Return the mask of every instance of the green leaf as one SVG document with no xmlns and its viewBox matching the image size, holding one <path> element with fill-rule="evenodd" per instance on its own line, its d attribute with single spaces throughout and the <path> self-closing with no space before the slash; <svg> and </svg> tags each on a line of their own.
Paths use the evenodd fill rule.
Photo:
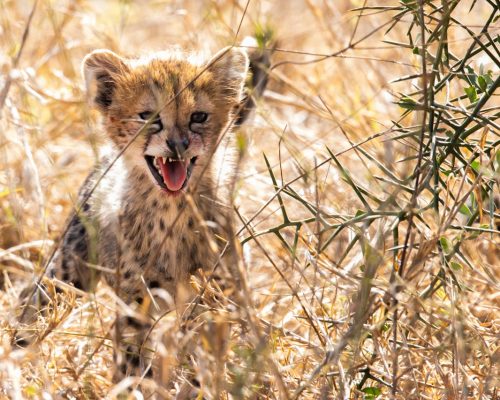
<svg viewBox="0 0 500 400">
<path fill-rule="evenodd" d="M 452 246 L 451 244 L 446 237 L 444 237 L 444 236 L 440 238 L 439 241 L 443 250 L 446 255 L 449 255 L 452 251 Z"/>
<path fill-rule="evenodd" d="M 466 66 L 465 69 L 468 73 L 465 76 L 465 80 L 467 81 L 472 85 L 477 87 L 477 76 L 474 70 L 471 66 Z"/>
<path fill-rule="evenodd" d="M 401 108 L 411 110 L 415 110 L 417 106 L 418 103 L 413 99 L 412 98 L 407 96 L 403 96 L 397 103 Z"/>
<path fill-rule="evenodd" d="M 480 75 L 478 78 L 478 84 L 480 88 L 483 92 L 486 91 L 487 87 L 487 83 L 485 78 L 484 75 Z"/>
<path fill-rule="evenodd" d="M 461 271 L 463 268 L 461 264 L 457 262 L 453 261 L 450 264 L 451 268 L 456 271 Z"/>
<path fill-rule="evenodd" d="M 375 399 L 382 394 L 382 392 L 380 388 L 374 387 L 366 387 L 361 390 L 361 391 L 366 394 L 363 396 L 365 400 L 373 400 Z"/>
<path fill-rule="evenodd" d="M 494 84 L 493 80 L 492 75 L 493 77 L 493 72 L 492 70 L 488 70 L 486 74 L 482 74 L 482 76 L 485 81 L 487 85 L 487 87 L 489 87 Z"/>
<path fill-rule="evenodd" d="M 356 212 L 355 217 L 358 217 L 363 215 L 366 214 L 366 211 L 365 211 L 358 209 Z"/>
<path fill-rule="evenodd" d="M 415 0 L 401 0 L 401 3 L 407 7 L 409 8 L 407 9 L 416 10 L 417 8 L 417 1 Z"/>
<path fill-rule="evenodd" d="M 420 53 L 419 48 L 416 46 L 415 46 L 412 51 L 413 54 L 419 55 Z"/>
<path fill-rule="evenodd" d="M 469 87 L 464 89 L 466 94 L 469 99 L 470 102 L 472 103 L 476 102 L 478 98 L 476 88 L 473 86 L 469 86 Z"/>
<path fill-rule="evenodd" d="M 454 171 L 450 169 L 449 170 L 441 168 L 440 167 L 440 171 L 446 176 L 448 176 Z"/>
<path fill-rule="evenodd" d="M 472 169 L 476 171 L 477 172 L 479 172 L 481 164 L 480 164 L 479 160 L 476 160 L 472 161 L 470 165 Z"/>
<path fill-rule="evenodd" d="M 466 204 L 463 204 L 459 209 L 459 211 L 460 213 L 469 217 L 473 216 L 472 215 L 472 213 L 469 208 Z"/>
</svg>

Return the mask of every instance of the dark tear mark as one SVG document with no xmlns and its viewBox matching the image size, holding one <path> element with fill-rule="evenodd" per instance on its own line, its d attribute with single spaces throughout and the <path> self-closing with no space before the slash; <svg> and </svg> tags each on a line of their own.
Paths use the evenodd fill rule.
<svg viewBox="0 0 500 400">
<path fill-rule="evenodd" d="M 97 93 L 95 99 L 96 104 L 100 106 L 104 110 L 108 109 L 112 102 L 112 98 L 115 87 L 115 82 L 108 73 L 102 73 L 96 75 L 97 85 Z"/>
</svg>

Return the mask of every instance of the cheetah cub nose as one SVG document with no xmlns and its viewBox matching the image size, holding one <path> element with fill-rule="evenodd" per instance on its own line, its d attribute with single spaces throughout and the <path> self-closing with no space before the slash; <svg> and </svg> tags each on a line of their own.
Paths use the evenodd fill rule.
<svg viewBox="0 0 500 400">
<path fill-rule="evenodd" d="M 188 138 L 186 137 L 185 137 L 179 140 L 169 139 L 166 140 L 167 147 L 178 157 L 176 158 L 182 158 L 182 154 L 186 151 L 190 143 Z"/>
</svg>

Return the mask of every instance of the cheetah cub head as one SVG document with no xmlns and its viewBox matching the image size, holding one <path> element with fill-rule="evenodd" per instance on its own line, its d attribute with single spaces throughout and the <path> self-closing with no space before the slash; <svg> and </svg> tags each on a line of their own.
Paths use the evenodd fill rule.
<svg viewBox="0 0 500 400">
<path fill-rule="evenodd" d="M 187 189 L 191 177 L 201 174 L 211 159 L 220 136 L 231 122 L 234 112 L 242 100 L 244 83 L 248 72 L 248 57 L 244 51 L 233 48 L 225 48 L 207 62 L 199 61 L 193 56 L 187 56 L 178 52 L 158 53 L 146 58 L 132 59 L 123 58 L 108 50 L 97 50 L 88 55 L 83 61 L 83 71 L 89 95 L 93 104 L 102 114 L 104 127 L 109 137 L 119 150 L 130 144 L 123 156 L 127 166 L 143 168 L 157 186 L 168 195 L 182 194 Z"/>
</svg>

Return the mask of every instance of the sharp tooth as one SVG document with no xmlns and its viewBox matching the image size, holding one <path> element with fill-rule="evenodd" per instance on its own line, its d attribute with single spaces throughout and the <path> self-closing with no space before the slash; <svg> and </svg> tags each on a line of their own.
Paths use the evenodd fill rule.
<svg viewBox="0 0 500 400">
<path fill-rule="evenodd" d="M 171 162 L 172 162 L 172 160 L 169 156 L 168 161 Z"/>
</svg>

